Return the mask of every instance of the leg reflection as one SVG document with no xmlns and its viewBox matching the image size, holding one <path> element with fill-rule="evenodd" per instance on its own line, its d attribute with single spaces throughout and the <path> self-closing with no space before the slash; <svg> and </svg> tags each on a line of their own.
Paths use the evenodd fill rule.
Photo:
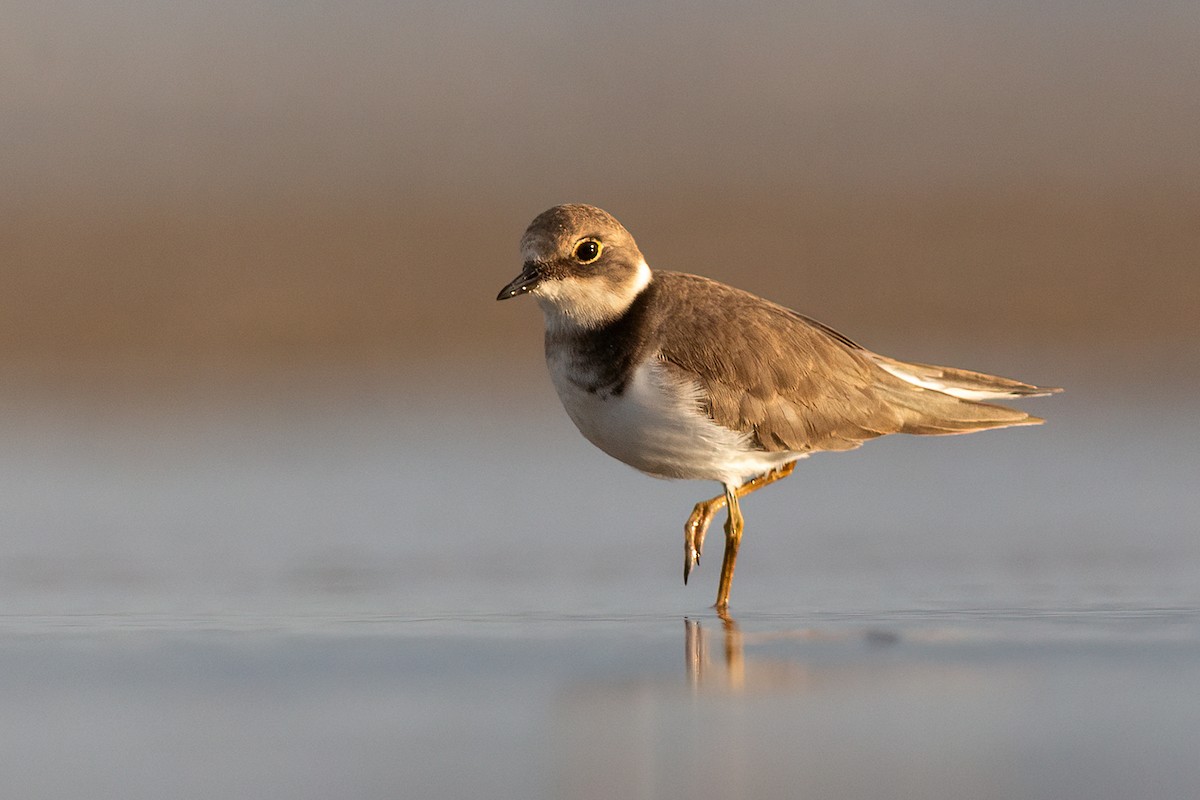
<svg viewBox="0 0 1200 800">
<path fill-rule="evenodd" d="M 685 661 L 688 684 L 695 691 L 737 693 L 760 690 L 808 690 L 821 673 L 809 664 L 808 649 L 820 642 L 824 646 L 847 642 L 860 637 L 869 645 L 896 642 L 896 635 L 883 632 L 827 632 L 805 627 L 744 632 L 739 624 L 727 614 L 720 614 L 721 630 L 718 635 L 710 622 L 708 629 L 700 620 L 685 618 Z M 719 643 L 712 640 L 715 636 L 721 636 Z M 826 679 L 834 673 L 825 670 Z"/>
<path fill-rule="evenodd" d="M 744 644 L 740 628 L 729 615 L 721 615 L 723 640 L 721 650 L 723 657 L 721 665 L 712 665 L 709 653 L 708 633 L 698 620 L 685 618 L 685 656 L 688 682 L 695 690 L 703 684 L 721 681 L 723 688 L 733 691 L 743 690 L 745 682 Z"/>
</svg>

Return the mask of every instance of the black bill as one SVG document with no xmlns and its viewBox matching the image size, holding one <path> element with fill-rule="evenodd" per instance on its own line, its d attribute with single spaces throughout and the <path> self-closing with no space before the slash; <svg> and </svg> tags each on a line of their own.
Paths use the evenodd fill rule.
<svg viewBox="0 0 1200 800">
<path fill-rule="evenodd" d="M 503 288 L 497 296 L 497 300 L 505 300 L 530 291 L 537 286 L 541 279 L 541 274 L 537 264 L 530 262 L 525 264 L 524 268 L 521 274 Z"/>
</svg>

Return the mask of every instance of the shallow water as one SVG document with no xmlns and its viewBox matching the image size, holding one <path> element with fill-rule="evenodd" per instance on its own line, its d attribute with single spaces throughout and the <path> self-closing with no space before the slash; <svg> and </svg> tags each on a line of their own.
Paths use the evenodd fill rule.
<svg viewBox="0 0 1200 800">
<path fill-rule="evenodd" d="M 867 615 L 747 615 L 731 626 L 709 615 L 675 616 L 277 617 L 272 619 L 139 617 L 7 621 L 0 656 L 0 764 L 11 796 L 324 798 L 329 797 L 776 797 L 1179 798 L 1193 795 L 1200 782 L 1196 748 L 1200 712 L 1200 618 L 1193 609 L 1052 612 L 1026 609 L 1004 612 L 913 612 Z"/>
<path fill-rule="evenodd" d="M 1177 798 L 1200 788 L 1200 503 L 1195 492 L 1197 429 L 1176 423 L 1192 414 L 1185 394 L 1139 404 L 1110 401 L 1085 391 L 1038 403 L 1047 427 L 938 440 L 899 438 L 808 460 L 791 480 L 751 497 L 730 623 L 709 611 L 719 564 L 719 529 L 689 587 L 681 585 L 682 523 L 692 504 L 713 487 L 649 480 L 593 451 L 570 427 L 550 393 L 497 383 L 495 398 L 521 396 L 520 404 L 478 405 L 444 394 L 304 386 L 208 396 L 197 391 L 171 403 L 9 402 L 0 515 L 6 542 L 0 561 L 0 774 L 12 797 L 768 797 Z"/>
</svg>

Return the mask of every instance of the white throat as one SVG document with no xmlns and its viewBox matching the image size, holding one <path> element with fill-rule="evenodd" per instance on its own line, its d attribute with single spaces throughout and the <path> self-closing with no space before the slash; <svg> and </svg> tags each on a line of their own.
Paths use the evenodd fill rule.
<svg viewBox="0 0 1200 800">
<path fill-rule="evenodd" d="M 547 328 L 551 330 L 562 329 L 595 328 L 612 320 L 624 313 L 651 281 L 651 271 L 644 259 L 638 262 L 636 273 L 630 281 L 616 289 L 600 280 L 583 280 L 571 278 L 550 281 L 540 284 L 532 293 L 543 310 Z"/>
</svg>

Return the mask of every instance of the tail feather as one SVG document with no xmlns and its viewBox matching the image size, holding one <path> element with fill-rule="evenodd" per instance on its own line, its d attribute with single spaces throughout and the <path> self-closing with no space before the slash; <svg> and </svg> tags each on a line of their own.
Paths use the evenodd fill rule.
<svg viewBox="0 0 1200 800">
<path fill-rule="evenodd" d="M 910 384 L 965 400 L 979 400 L 1041 396 L 1061 392 L 1059 387 L 1042 387 L 1003 377 L 962 369 L 910 362 L 903 362 L 872 353 L 872 358 L 879 367 Z"/>
<path fill-rule="evenodd" d="M 902 423 L 900 432 L 921 435 L 950 435 L 1004 427 L 1042 424 L 1044 420 L 1019 410 L 993 404 L 962 399 L 940 391 L 921 388 L 905 383 L 889 381 L 887 386 L 880 386 L 888 403 L 900 416 Z"/>
</svg>

